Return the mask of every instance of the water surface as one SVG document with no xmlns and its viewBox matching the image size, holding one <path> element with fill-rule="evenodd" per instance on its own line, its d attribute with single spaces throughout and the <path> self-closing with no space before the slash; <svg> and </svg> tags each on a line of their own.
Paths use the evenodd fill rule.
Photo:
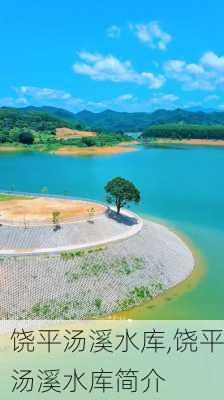
<svg viewBox="0 0 224 400">
<path fill-rule="evenodd" d="M 177 147 L 155 147 L 143 148 L 137 152 L 106 156 L 91 156 L 85 157 L 63 156 L 40 153 L 28 153 L 0 154 L 0 188 L 7 190 L 13 189 L 17 191 L 40 192 L 43 187 L 47 186 L 50 194 L 68 194 L 74 196 L 92 198 L 98 200 L 105 200 L 104 187 L 107 181 L 116 176 L 121 176 L 133 181 L 140 190 L 142 197 L 141 205 L 132 208 L 138 212 L 165 222 L 188 238 L 197 250 L 204 265 L 204 274 L 199 268 L 190 280 L 154 303 L 146 304 L 128 312 L 128 318 L 173 319 L 224 319 L 224 289 L 224 152 L 223 148 L 181 146 Z"/>
</svg>

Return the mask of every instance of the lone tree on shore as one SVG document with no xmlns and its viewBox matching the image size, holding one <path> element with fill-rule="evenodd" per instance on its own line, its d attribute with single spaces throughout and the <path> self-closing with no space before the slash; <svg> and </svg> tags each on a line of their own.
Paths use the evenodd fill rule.
<svg viewBox="0 0 224 400">
<path fill-rule="evenodd" d="M 105 187 L 105 190 L 107 194 L 107 201 L 109 204 L 114 203 L 116 206 L 117 210 L 117 214 L 120 214 L 120 209 L 130 202 L 140 203 L 140 193 L 139 191 L 132 182 L 120 177 L 117 177 L 109 181 Z"/>
</svg>

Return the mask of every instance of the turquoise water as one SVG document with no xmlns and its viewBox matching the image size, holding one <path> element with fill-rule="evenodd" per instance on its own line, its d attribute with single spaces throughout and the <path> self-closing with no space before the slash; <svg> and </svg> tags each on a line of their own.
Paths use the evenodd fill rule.
<svg viewBox="0 0 224 400">
<path fill-rule="evenodd" d="M 175 229 L 183 233 L 193 244 L 202 256 L 205 266 L 204 274 L 198 282 L 188 290 L 181 291 L 174 296 L 168 297 L 153 307 L 146 305 L 133 314 L 139 318 L 188 319 L 224 319 L 224 213 L 224 148 L 217 148 L 181 146 L 177 147 L 159 147 L 143 148 L 137 152 L 108 156 L 98 156 L 82 157 L 62 156 L 39 153 L 28 153 L 0 154 L 0 188 L 7 190 L 13 188 L 17 191 L 40 192 L 42 187 L 47 186 L 50 194 L 67 194 L 75 196 L 104 200 L 104 186 L 109 179 L 116 176 L 121 176 L 132 180 L 141 191 L 142 199 L 141 204 L 133 209 L 138 212 L 162 220 Z"/>
</svg>

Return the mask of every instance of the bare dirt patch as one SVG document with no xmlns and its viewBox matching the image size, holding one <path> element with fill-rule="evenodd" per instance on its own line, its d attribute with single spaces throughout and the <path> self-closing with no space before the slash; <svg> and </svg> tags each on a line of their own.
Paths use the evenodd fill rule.
<svg viewBox="0 0 224 400">
<path fill-rule="evenodd" d="M 85 131 L 75 130 L 68 128 L 57 128 L 56 131 L 56 135 L 57 139 L 66 139 L 75 138 L 90 137 L 94 137 L 96 136 L 96 132 L 90 131 Z"/>
<path fill-rule="evenodd" d="M 116 154 L 120 153 L 137 151 L 138 149 L 134 147 L 122 146 L 123 145 L 119 145 L 115 146 L 106 146 L 100 147 L 94 146 L 83 148 L 79 147 L 71 146 L 62 147 L 54 152 L 55 154 L 64 155 L 79 155 L 83 156 L 92 155 L 107 155 Z"/>
<path fill-rule="evenodd" d="M 86 218 L 90 216 L 93 217 L 96 215 L 103 214 L 107 208 L 102 205 L 95 203 L 76 200 L 57 199 L 38 197 L 39 198 L 23 199 L 15 199 L 8 201 L 0 201 L 0 221 L 17 222 L 25 223 L 23 221 L 36 223 L 40 222 L 47 223 L 52 222 L 52 213 L 56 211 L 60 212 L 59 219 L 61 221 Z"/>
</svg>

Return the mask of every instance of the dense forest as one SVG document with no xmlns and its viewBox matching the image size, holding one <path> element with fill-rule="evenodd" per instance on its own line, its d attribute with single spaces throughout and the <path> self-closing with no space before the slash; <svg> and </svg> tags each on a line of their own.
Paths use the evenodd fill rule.
<svg viewBox="0 0 224 400">
<path fill-rule="evenodd" d="M 78 127 L 82 126 L 77 119 L 75 114 L 67 110 L 56 107 L 50 106 L 34 107 L 36 106 L 28 106 L 21 109 L 20 110 L 24 112 L 30 112 L 30 111 L 38 113 L 39 112 L 43 113 L 43 112 L 53 116 L 57 118 L 58 119 L 62 119 L 65 123 L 65 121 L 70 124 L 75 125 L 77 128 L 78 130 Z M 86 125 L 85 122 L 84 125 Z"/>
<path fill-rule="evenodd" d="M 34 144 L 49 145 L 58 145 L 97 146 L 114 145 L 124 141 L 131 141 L 130 137 L 124 134 L 125 131 L 133 131 L 143 130 L 142 138 L 166 138 L 183 139 L 188 138 L 211 139 L 224 139 L 224 113 L 212 112 L 213 113 L 193 112 L 181 110 L 169 111 L 159 110 L 151 114 L 141 113 L 119 113 L 111 111 L 96 114 L 85 111 L 76 115 L 68 111 L 54 107 L 28 107 L 19 109 L 2 107 L 0 110 L 0 143 L 20 143 L 28 145 Z M 91 125 L 89 119 L 79 121 L 80 114 L 91 116 L 98 120 L 97 136 L 83 139 L 76 138 L 59 141 L 56 137 L 56 128 L 65 127 L 81 130 L 92 128 L 96 121 Z M 101 118 L 101 124 L 98 123 Z M 144 129 L 141 128 L 145 125 Z"/>
<path fill-rule="evenodd" d="M 30 111 L 21 110 L 17 109 L 5 108 L 0 108 L 0 143 L 9 142 L 20 142 L 21 135 L 24 133 L 31 135 L 35 136 L 35 134 L 43 134 L 47 137 L 55 135 L 56 131 L 56 128 L 64 127 L 75 128 L 76 126 L 75 124 L 69 123 L 53 116 L 46 112 Z"/>
<path fill-rule="evenodd" d="M 177 109 L 175 110 L 158 110 L 151 113 L 136 112 L 136 113 L 117 112 L 108 110 L 98 113 L 94 113 L 89 111 L 85 111 L 75 114 L 76 119 L 93 129 L 95 128 L 107 130 L 111 130 L 115 132 L 121 130 L 125 132 L 136 132 L 143 131 L 152 125 L 157 125 L 175 123 L 201 125 L 224 125 L 224 112 L 217 112 L 189 111 L 181 109 Z"/>
<path fill-rule="evenodd" d="M 146 129 L 141 136 L 141 138 L 146 139 L 164 138 L 177 139 L 212 139 L 216 140 L 220 139 L 224 139 L 224 126 L 218 125 L 207 125 L 201 126 L 203 125 L 183 124 L 163 124 L 161 125 L 151 126 Z"/>
<path fill-rule="evenodd" d="M 97 137 L 80 138 L 76 138 L 64 140 L 59 140 L 56 136 L 56 128 L 60 128 L 65 127 L 82 131 L 86 127 L 74 119 L 68 118 L 70 112 L 52 107 L 45 107 L 39 108 L 33 107 L 29 107 L 21 109 L 8 108 L 0 108 L 0 144 L 8 144 L 43 145 L 74 145 L 82 147 L 114 145 L 123 141 L 130 141 L 130 138 L 121 133 L 110 134 L 106 134 L 102 131 L 97 132 Z"/>
<path fill-rule="evenodd" d="M 110 110 L 106 110 L 102 112 L 96 113 L 85 110 L 75 114 L 75 113 L 55 107 L 43 106 L 45 107 L 27 107 L 22 110 L 31 111 L 44 112 L 49 114 L 68 123 L 82 126 L 99 131 L 120 133 L 121 131 L 126 132 L 140 132 L 152 125 L 168 124 L 173 123 L 204 125 L 224 125 L 224 112 L 218 112 L 212 111 L 208 112 L 198 111 L 193 111 L 181 109 L 171 110 L 157 110 L 151 113 L 141 112 L 130 113 L 124 112 L 118 112 Z"/>
<path fill-rule="evenodd" d="M 54 127 L 56 122 L 57 127 L 63 126 L 74 127 L 81 130 L 84 125 L 87 128 L 98 131 L 119 133 L 124 132 L 142 132 L 150 126 L 165 124 L 174 124 L 213 125 L 224 125 L 224 112 L 219 112 L 213 111 L 209 112 L 197 111 L 191 111 L 182 109 L 170 110 L 157 110 L 151 113 L 141 112 L 130 113 L 124 112 L 119 112 L 108 110 L 102 112 L 96 113 L 85 110 L 77 113 L 76 114 L 60 108 L 47 106 L 39 107 L 30 106 L 24 108 L 16 109 L 4 108 L 0 109 L 0 124 L 2 119 L 1 113 L 5 114 L 5 119 L 7 113 L 10 114 L 9 119 L 12 120 L 14 113 L 14 120 L 19 120 L 15 123 L 19 125 L 22 118 L 22 124 L 30 119 L 37 119 L 33 122 L 37 131 L 44 130 L 50 131 Z M 62 124 L 58 123 L 62 120 Z"/>
</svg>

